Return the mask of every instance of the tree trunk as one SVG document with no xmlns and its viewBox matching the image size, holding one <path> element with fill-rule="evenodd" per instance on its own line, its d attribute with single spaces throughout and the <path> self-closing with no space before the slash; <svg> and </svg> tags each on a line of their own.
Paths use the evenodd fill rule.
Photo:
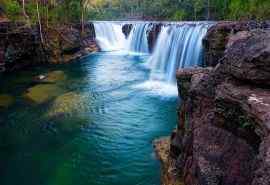
<svg viewBox="0 0 270 185">
<path fill-rule="evenodd" d="M 210 18 L 210 0 L 208 0 L 207 3 L 207 20 L 211 19 Z"/>
<path fill-rule="evenodd" d="M 194 11 L 194 20 L 197 21 L 197 10 L 195 6 Z"/>
<path fill-rule="evenodd" d="M 39 6 L 38 0 L 36 0 L 36 6 L 37 16 L 39 24 L 39 28 L 40 36 L 42 44 L 44 44 L 44 40 L 42 32 L 42 25 L 40 17 Z"/>
<path fill-rule="evenodd" d="M 46 9 L 46 26 L 48 29 L 49 25 L 49 8 L 47 4 Z"/>
<path fill-rule="evenodd" d="M 84 31 L 84 8 L 82 4 L 81 13 L 81 32 L 83 35 Z"/>
<path fill-rule="evenodd" d="M 25 0 L 22 0 L 22 6 L 23 14 L 26 19 L 27 22 L 30 26 L 30 21 L 29 17 L 26 12 L 25 7 Z"/>
</svg>

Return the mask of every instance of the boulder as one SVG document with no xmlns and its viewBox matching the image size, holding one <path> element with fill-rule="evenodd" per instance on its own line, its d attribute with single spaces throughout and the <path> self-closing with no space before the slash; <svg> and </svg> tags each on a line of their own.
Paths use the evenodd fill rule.
<svg viewBox="0 0 270 185">
<path fill-rule="evenodd" d="M 40 84 L 42 85 L 37 85 L 33 87 L 28 89 L 27 91 L 23 96 L 24 98 L 32 103 L 38 104 L 42 104 L 47 102 L 50 100 L 51 100 L 59 95 L 64 91 L 56 85 L 52 84 Z"/>
<path fill-rule="evenodd" d="M 35 82 L 40 83 L 53 83 L 60 82 L 66 80 L 66 76 L 64 72 L 62 71 L 52 71 L 50 72 L 45 75 L 40 75 L 35 77 L 34 80 Z"/>
<path fill-rule="evenodd" d="M 127 39 L 133 27 L 133 25 L 131 24 L 126 24 L 122 26 L 122 31 L 124 34 Z"/>
<path fill-rule="evenodd" d="M 248 81 L 253 84 L 269 86 L 270 84 L 270 44 L 269 46 L 270 40 L 270 30 L 263 30 L 257 29 L 259 30 L 255 30 L 248 32 L 240 32 L 232 37 L 230 42 L 230 46 L 225 52 L 225 56 L 222 62 L 224 63 L 223 67 L 225 67 L 225 72 L 229 73 L 232 76 L 240 80 L 244 81 Z"/>
<path fill-rule="evenodd" d="M 73 92 L 69 92 L 59 96 L 55 99 L 52 106 L 49 111 L 48 115 L 51 116 L 62 114 L 70 115 L 74 113 L 75 114 L 79 112 L 80 111 L 84 111 L 82 110 L 83 108 L 82 101 L 81 101 L 83 97 L 79 94 Z"/>
<path fill-rule="evenodd" d="M 249 31 L 254 29 L 261 28 L 265 29 L 265 28 L 269 27 L 268 23 L 266 22 L 244 21 L 240 22 L 228 21 L 221 21 L 216 24 L 209 29 L 203 41 L 203 43 L 205 51 L 205 65 L 208 66 L 212 66 L 212 67 L 216 66 L 223 57 L 229 38 L 231 35 L 241 31 Z"/>
<path fill-rule="evenodd" d="M 193 68 L 179 69 L 176 73 L 177 83 L 179 91 L 179 94 L 182 99 L 186 99 L 188 97 L 190 86 L 191 88 L 191 80 L 193 75 L 198 75 L 206 73 L 209 73 L 212 69 L 211 67 L 207 68 L 195 67 L 197 68 Z"/>
<path fill-rule="evenodd" d="M 75 131 L 85 126 L 87 126 L 87 124 L 91 123 L 89 116 L 84 114 L 86 110 L 87 106 L 85 105 L 84 96 L 81 95 L 74 92 L 69 92 L 59 96 L 53 101 L 51 106 L 46 116 L 51 120 L 51 123 L 54 123 L 54 126 L 58 131 L 71 132 Z"/>
</svg>

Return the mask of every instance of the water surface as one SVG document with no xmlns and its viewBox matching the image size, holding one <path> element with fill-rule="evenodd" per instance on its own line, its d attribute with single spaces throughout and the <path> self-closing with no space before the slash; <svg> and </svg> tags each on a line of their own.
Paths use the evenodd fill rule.
<svg viewBox="0 0 270 185">
<path fill-rule="evenodd" d="M 40 105 L 27 102 L 22 96 L 26 89 L 35 84 L 29 83 L 29 79 L 38 74 L 46 73 L 47 70 L 37 69 L 20 74 L 1 77 L 1 88 L 0 93 L 10 94 L 16 97 L 16 103 L 11 107 L 1 111 L 0 124 L 0 185 L 156 185 L 160 184 L 160 177 L 159 162 L 156 160 L 152 146 L 152 141 L 161 136 L 168 136 L 176 124 L 176 96 L 171 92 L 166 95 L 166 90 L 161 93 L 152 87 L 144 88 L 149 78 L 149 71 L 143 66 L 149 56 L 132 56 L 119 53 L 99 53 L 87 57 L 77 62 L 68 65 L 49 67 L 47 71 L 60 70 L 65 72 L 67 79 L 57 84 L 63 90 L 62 94 L 69 93 L 76 93 L 78 98 L 69 106 L 66 113 L 54 115 L 53 107 L 55 99 Z"/>
</svg>

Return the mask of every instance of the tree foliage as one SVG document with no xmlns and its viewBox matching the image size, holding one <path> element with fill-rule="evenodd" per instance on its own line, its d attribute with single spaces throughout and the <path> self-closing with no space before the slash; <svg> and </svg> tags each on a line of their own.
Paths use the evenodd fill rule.
<svg viewBox="0 0 270 185">
<path fill-rule="evenodd" d="M 77 22 L 83 22 L 86 20 L 100 20 L 131 19 L 129 18 L 138 19 L 174 20 L 176 21 L 185 20 L 239 20 L 252 19 L 256 20 L 270 19 L 270 0 L 23 0 L 0 0 L 0 5 L 5 11 L 11 20 L 15 20 L 30 19 L 30 22 L 34 23 L 38 21 L 37 18 L 36 4 L 39 3 L 39 10 L 43 24 L 45 22 L 50 24 Z M 23 6 L 23 2 L 25 2 L 25 6 Z"/>
</svg>

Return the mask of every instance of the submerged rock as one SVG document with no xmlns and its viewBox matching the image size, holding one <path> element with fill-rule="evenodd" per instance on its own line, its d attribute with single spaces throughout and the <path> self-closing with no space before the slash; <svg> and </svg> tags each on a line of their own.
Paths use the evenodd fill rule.
<svg viewBox="0 0 270 185">
<path fill-rule="evenodd" d="M 86 111 L 84 104 L 84 97 L 81 95 L 74 92 L 70 92 L 62 95 L 56 98 L 53 103 L 47 115 L 51 121 L 55 123 L 55 126 L 57 130 L 64 131 L 68 131 L 68 132 L 77 130 L 84 126 L 85 126 L 90 123 L 89 116 L 84 116 L 85 109 Z"/>
<path fill-rule="evenodd" d="M 90 117 L 74 115 L 72 116 L 65 113 L 59 113 L 57 114 L 52 114 L 49 118 L 49 122 L 47 123 L 43 123 L 46 125 L 42 125 L 54 130 L 56 132 L 75 132 L 87 126 L 87 124 L 91 123 L 91 120 L 88 118 Z"/>
<path fill-rule="evenodd" d="M 23 96 L 25 99 L 30 101 L 33 103 L 40 104 L 45 103 L 52 99 L 56 97 L 64 91 L 56 85 L 52 84 L 40 84 L 42 85 L 37 85 L 33 87 L 28 89 L 27 91 Z"/>
<path fill-rule="evenodd" d="M 45 75 L 40 75 L 34 78 L 34 81 L 41 83 L 54 83 L 58 82 L 63 81 L 66 79 L 66 76 L 64 72 L 62 71 L 54 71 L 50 72 Z"/>
<path fill-rule="evenodd" d="M 64 94 L 60 96 L 55 99 L 51 108 L 49 112 L 49 116 L 53 116 L 61 114 L 71 114 L 79 111 L 80 109 L 80 107 L 82 96 L 74 92 L 70 92 L 65 94 Z"/>
<path fill-rule="evenodd" d="M 11 96 L 6 94 L 0 94 L 0 108 L 7 108 L 14 104 L 15 100 L 14 97 Z"/>
</svg>

